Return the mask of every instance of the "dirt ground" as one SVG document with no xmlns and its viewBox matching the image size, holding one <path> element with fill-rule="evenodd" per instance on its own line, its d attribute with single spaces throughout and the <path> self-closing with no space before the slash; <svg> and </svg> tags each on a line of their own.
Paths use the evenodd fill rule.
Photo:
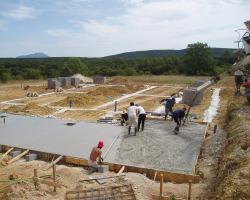
<svg viewBox="0 0 250 200">
<path fill-rule="evenodd" d="M 35 187 L 32 178 L 34 175 L 33 170 L 37 169 L 38 173 L 38 177 L 49 182 L 52 182 L 52 169 L 45 170 L 49 163 L 42 161 L 37 161 L 25 162 L 21 160 L 6 167 L 0 167 L 0 199 L 10 200 L 14 200 L 18 199 L 22 200 L 26 200 L 30 199 L 35 200 L 61 200 L 65 199 L 65 194 L 67 191 L 91 188 L 97 188 L 101 186 L 95 181 L 78 182 L 81 180 L 97 177 L 106 177 L 116 175 L 112 172 L 107 172 L 103 174 L 94 173 L 88 176 L 88 170 L 81 167 L 70 167 L 63 165 L 56 165 L 56 172 L 57 182 L 60 186 L 55 194 L 53 191 L 53 186 L 40 182 L 37 189 Z M 101 187 L 119 185 L 132 184 L 137 200 L 151 200 L 151 193 L 155 194 L 159 192 L 159 183 L 151 180 L 141 174 L 123 172 L 124 176 L 107 180 Z M 165 183 L 163 190 L 163 194 L 175 197 L 176 198 L 186 199 L 188 191 L 188 184 L 181 184 Z M 17 179 L 9 180 L 10 175 L 14 174 Z M 193 189 L 195 192 L 198 188 L 194 185 Z"/>
<path fill-rule="evenodd" d="M 250 199 L 249 188 L 250 172 L 249 155 L 250 138 L 249 115 L 249 107 L 246 103 L 245 97 L 238 97 L 234 96 L 234 82 L 233 77 L 224 76 L 218 83 L 213 85 L 205 91 L 203 100 L 200 104 L 192 108 L 191 112 L 195 113 L 201 122 L 205 110 L 207 109 L 211 101 L 212 89 L 217 87 L 221 88 L 219 113 L 209 126 L 206 137 L 196 169 L 196 173 L 201 176 L 201 183 L 192 185 L 192 199 L 200 200 L 204 199 L 227 199 L 231 200 L 246 199 Z M 38 176 L 47 175 L 52 175 L 51 170 L 47 171 L 42 171 L 48 164 L 42 161 L 24 162 L 20 161 L 7 166 L 0 166 L 0 199 L 35 199 L 39 200 L 46 199 L 50 200 L 55 199 L 64 199 L 65 192 L 72 189 L 76 189 L 94 187 L 99 187 L 99 183 L 93 182 L 79 183 L 79 179 L 84 179 L 100 175 L 96 174 L 87 175 L 86 169 L 75 167 L 69 167 L 62 165 L 57 166 L 58 181 L 62 186 L 57 193 L 53 193 L 53 187 L 41 183 L 36 191 L 33 183 L 30 179 L 11 185 L 6 187 L 11 182 L 7 181 L 10 174 L 15 173 L 20 177 L 32 177 L 34 168 L 38 168 Z M 116 179 L 106 183 L 103 185 L 122 184 L 132 184 L 132 185 L 138 200 L 151 199 L 149 194 L 159 192 L 159 183 L 151 180 L 141 174 L 131 173 L 125 173 L 125 177 L 120 179 Z M 59 94 L 31 99 L 23 105 L 9 108 L 20 113 L 28 113 L 36 115 L 44 115 L 53 114 L 56 109 L 47 105 L 47 104 L 59 102 L 71 95 L 76 95 L 69 92 L 70 93 Z M 109 82 L 122 84 L 127 83 L 134 83 L 141 84 L 147 82 L 147 84 L 176 84 L 176 86 L 184 86 L 198 79 L 207 77 L 191 77 L 182 79 L 176 76 L 168 76 L 167 81 L 165 76 L 150 76 L 146 77 L 115 77 Z M 90 110 L 69 110 L 64 113 L 58 113 L 55 117 L 62 118 L 68 118 L 78 120 L 94 120 L 100 117 L 107 111 L 113 108 L 113 105 L 100 111 Z M 141 104 L 149 111 L 158 108 L 160 97 L 140 96 L 135 96 L 118 104 L 118 109 L 123 111 L 131 100 Z M 27 93 L 20 88 L 20 83 L 6 84 L 0 86 L 0 101 L 24 97 Z M 184 184 L 164 183 L 164 194 L 172 195 L 183 199 L 187 199 L 188 184 Z M 157 88 L 153 91 L 144 92 L 148 95 L 169 95 L 178 91 L 178 88 Z M 86 93 L 95 91 L 95 88 L 77 89 L 78 92 Z M 101 175 L 105 176 L 114 175 L 113 171 Z M 217 132 L 213 134 L 214 125 L 218 125 Z M 0 105 L 1 110 L 6 109 L 7 105 Z M 116 95 L 117 97 L 121 95 L 128 92 L 124 91 Z M 40 84 L 33 87 L 45 87 Z M 175 108 L 184 106 L 180 104 Z M 46 178 L 51 181 L 51 176 Z"/>
<path fill-rule="evenodd" d="M 38 94 L 42 94 L 47 92 L 46 86 L 46 82 L 44 81 L 16 81 L 14 82 L 7 83 L 3 84 L 0 84 L 0 101 L 4 101 L 13 99 L 22 98 L 26 96 L 27 92 L 37 92 Z M 28 90 L 24 90 L 25 85 L 26 86 L 30 86 Z"/>
</svg>

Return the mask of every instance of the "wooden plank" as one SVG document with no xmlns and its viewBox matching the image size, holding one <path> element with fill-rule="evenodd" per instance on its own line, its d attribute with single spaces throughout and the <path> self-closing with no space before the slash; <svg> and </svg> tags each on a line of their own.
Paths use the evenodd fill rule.
<svg viewBox="0 0 250 200">
<path fill-rule="evenodd" d="M 15 148 L 13 147 L 11 148 L 6 152 L 5 152 L 1 158 L 2 159 L 3 159 Z"/>
<path fill-rule="evenodd" d="M 29 152 L 29 150 L 25 150 L 25 151 L 13 158 L 9 161 L 8 160 L 7 164 L 10 164 L 18 160 Z"/>
<path fill-rule="evenodd" d="M 200 176 L 198 175 L 188 174 L 175 172 L 161 171 L 159 170 L 156 175 L 155 180 L 160 180 L 159 174 L 161 174 L 162 173 L 164 177 L 164 181 L 166 181 L 178 183 L 188 183 L 190 179 L 194 183 L 199 183 L 200 179 Z M 142 174 L 145 173 L 149 178 L 153 180 L 155 175 L 155 169 L 150 169 L 138 167 L 130 166 L 126 165 L 122 165 L 111 163 L 103 163 L 109 165 L 109 169 L 112 171 L 117 172 L 123 167 L 121 166 L 125 166 L 127 172 L 134 172 Z M 66 157 L 65 162 L 67 163 L 80 165 L 84 166 L 88 166 L 88 161 L 83 159 L 72 157 Z"/>
<path fill-rule="evenodd" d="M 125 166 L 122 166 L 118 173 L 116 174 L 119 175 L 122 173 L 123 173 L 123 172 L 125 168 Z"/>
<path fill-rule="evenodd" d="M 96 180 L 110 179 L 112 179 L 113 178 L 125 176 L 125 174 L 121 174 L 123 175 L 119 175 L 104 177 L 99 177 L 86 179 L 80 180 L 78 181 L 81 182 L 89 181 Z"/>
<path fill-rule="evenodd" d="M 68 163 L 77 165 L 82 166 L 88 166 L 88 160 L 82 159 L 81 159 L 74 157 L 66 156 L 65 158 L 65 162 Z"/>
<path fill-rule="evenodd" d="M 63 155 L 60 155 L 57 159 L 50 163 L 48 167 L 45 169 L 47 170 L 51 168 L 52 166 L 53 168 L 53 164 L 54 165 L 60 161 L 63 157 Z"/>
</svg>

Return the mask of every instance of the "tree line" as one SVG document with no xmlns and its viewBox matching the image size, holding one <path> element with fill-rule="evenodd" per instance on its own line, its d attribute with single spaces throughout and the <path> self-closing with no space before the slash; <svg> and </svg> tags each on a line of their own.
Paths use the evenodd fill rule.
<svg viewBox="0 0 250 200">
<path fill-rule="evenodd" d="M 35 79 L 42 79 L 63 76 L 70 76 L 76 73 L 80 73 L 87 76 L 91 76 L 97 74 L 108 76 L 114 76 L 118 75 L 123 76 L 150 74 L 155 75 L 182 74 L 189 75 L 213 75 L 221 73 L 229 68 L 233 64 L 235 57 L 228 51 L 226 49 L 221 57 L 213 57 L 207 44 L 198 42 L 193 44 L 188 44 L 185 56 L 171 56 L 155 58 L 150 57 L 139 59 L 104 58 L 81 58 L 77 57 L 41 58 L 35 58 L 31 59 L 25 58 L 20 59 L 18 58 L 4 58 L 0 59 L 0 81 L 3 82 L 10 80 Z"/>
</svg>

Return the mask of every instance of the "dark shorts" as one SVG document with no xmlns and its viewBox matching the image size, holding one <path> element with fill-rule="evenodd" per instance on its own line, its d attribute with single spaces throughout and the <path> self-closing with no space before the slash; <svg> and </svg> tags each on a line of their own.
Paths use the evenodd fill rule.
<svg viewBox="0 0 250 200">
<path fill-rule="evenodd" d="M 176 117 L 174 114 L 173 119 L 177 124 L 179 124 L 179 120 L 177 115 Z"/>
<path fill-rule="evenodd" d="M 243 77 L 241 76 L 235 76 L 235 83 L 238 84 L 242 84 L 243 82 Z"/>
</svg>

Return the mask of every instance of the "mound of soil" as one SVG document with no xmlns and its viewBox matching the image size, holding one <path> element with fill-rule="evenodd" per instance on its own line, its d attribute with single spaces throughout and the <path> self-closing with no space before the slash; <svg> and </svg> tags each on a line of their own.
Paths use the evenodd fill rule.
<svg viewBox="0 0 250 200">
<path fill-rule="evenodd" d="M 55 109 L 45 106 L 40 106 L 35 103 L 30 103 L 25 106 L 10 106 L 7 110 L 6 108 L 5 112 L 18 113 L 28 114 L 37 115 L 48 115 L 56 111 Z"/>
<path fill-rule="evenodd" d="M 125 87 L 119 86 L 99 87 L 96 89 L 92 91 L 90 91 L 85 94 L 71 94 L 64 99 L 53 104 L 55 106 L 69 106 L 69 102 L 71 101 L 73 102 L 73 106 L 78 107 L 87 107 L 96 106 L 109 101 L 112 100 L 108 97 L 112 97 L 112 99 L 116 99 L 117 98 L 124 94 L 132 93 L 142 89 L 142 87 L 137 85 L 132 85 L 130 86 L 123 86 Z"/>
<path fill-rule="evenodd" d="M 221 159 L 219 164 L 218 177 L 217 199 L 250 199 L 250 123 L 246 123 L 250 121 L 250 106 L 245 106 L 239 109 L 236 109 L 235 105 L 231 104 L 229 107 L 228 118 L 228 122 L 226 128 L 228 133 L 228 137 L 224 153 Z"/>
</svg>

